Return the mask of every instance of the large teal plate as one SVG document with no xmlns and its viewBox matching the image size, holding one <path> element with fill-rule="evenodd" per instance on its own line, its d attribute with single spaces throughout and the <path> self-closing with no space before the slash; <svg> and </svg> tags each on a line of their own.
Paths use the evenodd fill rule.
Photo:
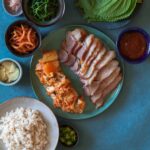
<svg viewBox="0 0 150 150">
<path fill-rule="evenodd" d="M 31 62 L 30 75 L 33 88 L 34 91 L 39 100 L 40 100 L 46 104 L 52 109 L 55 114 L 64 118 L 71 119 L 84 119 L 88 118 L 93 117 L 101 113 L 109 107 L 115 100 L 120 92 L 121 89 L 123 84 L 123 80 L 113 92 L 107 96 L 105 104 L 101 108 L 97 109 L 95 107 L 91 102 L 89 97 L 85 96 L 83 90 L 82 85 L 79 80 L 79 79 L 69 68 L 62 64 L 62 68 L 64 72 L 72 82 L 73 85 L 78 92 L 80 94 L 84 96 L 86 103 L 86 107 L 85 111 L 81 114 L 79 114 L 67 113 L 53 107 L 52 99 L 48 96 L 47 95 L 45 90 L 43 86 L 39 81 L 35 73 L 35 67 L 38 62 L 38 61 L 42 56 L 42 51 L 45 50 L 49 50 L 54 49 L 59 50 L 60 48 L 60 46 L 65 37 L 67 31 L 80 27 L 86 29 L 88 32 L 93 34 L 102 39 L 105 44 L 111 49 L 116 49 L 114 42 L 106 35 L 100 31 L 94 28 L 88 26 L 80 25 L 74 25 L 70 26 L 66 26 L 61 28 L 56 29 L 55 31 L 51 32 L 46 36 L 42 42 L 42 45 L 39 51 L 36 52 L 33 57 Z M 124 69 L 123 64 L 119 57 L 118 58 L 118 59 L 120 62 L 123 74 L 124 74 Z"/>
</svg>

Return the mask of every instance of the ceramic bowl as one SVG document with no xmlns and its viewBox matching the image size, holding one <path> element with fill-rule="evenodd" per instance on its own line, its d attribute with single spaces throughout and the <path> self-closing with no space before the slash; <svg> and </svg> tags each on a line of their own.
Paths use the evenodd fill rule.
<svg viewBox="0 0 150 150">
<path fill-rule="evenodd" d="M 17 56 L 21 57 L 25 57 L 30 56 L 37 50 L 38 50 L 41 45 L 41 35 L 37 28 L 31 23 L 27 21 L 23 20 L 19 20 L 14 22 L 7 28 L 5 35 L 5 42 L 7 47 L 10 51 L 12 53 Z M 9 41 L 10 41 L 11 34 L 14 27 L 14 26 L 18 26 L 22 24 L 25 25 L 26 25 L 32 28 L 36 33 L 38 43 L 36 47 L 30 52 L 26 53 L 26 54 L 15 51 L 13 47 L 12 48 Z"/>
<path fill-rule="evenodd" d="M 31 13 L 30 9 L 31 10 L 32 9 L 28 6 L 30 6 L 31 0 L 23 0 L 22 3 L 23 12 L 26 18 L 32 22 L 33 23 L 39 26 L 40 26 L 44 27 L 49 26 L 55 23 L 63 17 L 65 10 L 65 1 L 63 0 L 58 0 L 59 6 L 57 16 L 52 19 L 48 21 L 44 22 L 40 22 L 35 19 Z"/>
<path fill-rule="evenodd" d="M 142 63 L 143 62 L 147 59 L 150 54 L 150 37 L 148 33 L 144 30 L 142 28 L 136 27 L 131 27 L 133 28 L 128 28 L 122 31 L 120 34 L 116 43 L 118 52 L 121 57 L 126 61 L 129 63 L 134 64 Z M 143 56 L 137 59 L 133 60 L 126 58 L 120 51 L 120 41 L 123 36 L 127 33 L 131 33 L 129 32 L 137 32 L 141 33 L 144 37 L 147 44 L 145 52 Z"/>
<path fill-rule="evenodd" d="M 77 145 L 79 141 L 79 135 L 76 129 L 70 125 L 64 124 L 62 125 L 60 125 L 59 129 L 60 127 L 60 131 L 61 133 L 61 129 L 64 128 L 69 128 L 75 132 L 77 138 L 76 142 L 71 145 L 68 145 L 62 142 L 61 142 L 60 138 L 59 140 L 62 145 L 66 147 L 71 148 L 77 146 Z M 61 134 L 60 133 L 60 135 L 61 135 Z"/>
<path fill-rule="evenodd" d="M 14 16 L 15 17 L 19 16 L 23 13 L 22 8 L 22 4 L 20 8 L 17 12 L 12 11 L 9 6 L 8 4 L 8 0 L 2 0 L 2 4 L 3 8 L 7 14 L 11 15 L 9 16 Z"/>
<path fill-rule="evenodd" d="M 22 69 L 21 65 L 15 60 L 10 58 L 3 58 L 5 59 L 1 59 L 0 62 L 1 63 L 7 61 L 13 62 L 18 68 L 19 70 L 19 78 L 18 76 L 17 80 L 14 81 L 9 83 L 4 82 L 0 81 L 0 85 L 7 86 L 11 86 L 15 85 L 21 80 L 23 72 Z"/>
</svg>

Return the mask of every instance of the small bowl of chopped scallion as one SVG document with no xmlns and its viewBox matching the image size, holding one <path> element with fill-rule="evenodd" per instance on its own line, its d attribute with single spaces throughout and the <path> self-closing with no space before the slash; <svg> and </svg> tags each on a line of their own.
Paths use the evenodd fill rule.
<svg viewBox="0 0 150 150">
<path fill-rule="evenodd" d="M 72 127 L 69 125 L 61 125 L 60 128 L 60 135 L 59 140 L 61 144 L 67 147 L 71 147 L 75 146 L 78 142 L 79 139 L 77 131 Z"/>
<path fill-rule="evenodd" d="M 65 8 L 65 4 L 64 0 L 25 0 L 27 1 L 22 1 L 22 6 L 24 14 L 27 18 L 29 20 L 35 24 L 41 26 L 49 26 L 53 24 L 59 20 L 64 14 Z"/>
</svg>

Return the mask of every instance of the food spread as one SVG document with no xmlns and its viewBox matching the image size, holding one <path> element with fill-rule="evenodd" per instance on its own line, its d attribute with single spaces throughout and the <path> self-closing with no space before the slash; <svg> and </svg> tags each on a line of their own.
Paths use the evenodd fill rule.
<svg viewBox="0 0 150 150">
<path fill-rule="evenodd" d="M 58 38 L 54 38 L 54 43 L 50 42 L 51 46 L 57 47 L 58 51 L 52 49 L 52 50 L 43 52 L 43 50 L 49 49 L 46 44 L 43 45 L 44 41 L 42 41 L 42 46 L 37 52 L 41 57 L 38 61 L 36 55 L 34 55 L 36 63 L 32 61 L 34 68 L 34 81 L 38 82 L 36 78 L 40 81 L 37 85 L 44 88 L 48 96 L 50 104 L 53 103 L 54 109 L 58 110 L 55 112 L 60 112 L 67 116 L 80 116 L 88 115 L 88 111 L 87 105 L 90 105 L 92 109 L 92 115 L 95 116 L 95 110 L 100 113 L 110 106 L 112 99 L 116 98 L 118 88 L 123 79 L 123 71 L 115 51 L 109 48 L 109 45 L 103 41 L 105 34 L 101 34 L 102 38 L 93 33 L 94 29 L 90 30 L 86 30 L 80 26 L 81 28 L 70 26 L 65 30 L 66 32 L 60 45 L 59 41 L 62 35 L 60 33 Z M 45 150 L 50 140 L 50 145 L 52 140 L 48 138 L 47 129 L 49 128 L 43 118 L 41 113 L 37 110 L 33 110 L 29 108 L 17 108 L 12 111 L 7 113 L 0 120 L 0 140 L 2 140 L 8 150 L 25 150 Z M 142 3 L 142 0 L 77 0 L 77 6 L 81 9 L 85 19 L 86 19 L 90 22 L 106 22 L 110 24 L 121 23 L 130 17 L 135 11 L 137 3 Z M 24 13 L 27 18 L 34 23 L 40 25 L 47 25 L 47 23 L 53 20 L 57 21 L 63 16 L 64 8 L 60 9 L 65 1 L 51 0 L 31 0 L 29 1 L 23 0 L 22 6 L 25 4 Z M 27 54 L 34 51 L 37 46 L 39 41 L 37 33 L 32 27 L 25 24 L 13 26 L 8 39 L 8 48 L 20 54 Z M 139 32 L 125 33 L 120 42 L 120 51 L 123 56 L 130 60 L 136 60 L 144 56 L 144 54 L 148 51 L 149 41 Z M 17 80 L 20 74 L 19 69 L 16 64 L 10 61 L 5 61 L 0 64 L 0 81 L 10 83 Z M 60 141 L 63 145 L 70 146 L 75 145 L 78 139 L 78 135 L 74 129 L 69 127 L 60 127 Z M 61 63 L 66 65 L 70 69 L 71 69 L 81 82 L 85 95 L 78 94 L 71 81 L 61 68 Z M 21 8 L 21 0 L 6 0 L 6 6 L 16 13 Z M 41 100 L 47 98 L 43 93 Z M 87 96 L 92 101 L 87 101 L 86 96 Z M 106 104 L 108 99 L 108 105 L 104 105 Z"/>
<path fill-rule="evenodd" d="M 18 79 L 20 73 L 18 68 L 14 62 L 9 61 L 5 61 L 1 63 L 0 64 L 0 81 L 8 83 L 12 82 Z"/>
<path fill-rule="evenodd" d="M 58 56 L 56 51 L 55 50 L 51 50 L 51 51 L 44 53 L 42 58 L 40 59 L 38 64 L 37 65 L 35 70 L 38 77 L 40 81 L 44 86 L 46 90 L 48 95 L 52 97 L 54 106 L 56 108 L 60 108 L 64 111 L 66 112 L 77 113 L 81 113 L 84 111 L 85 107 L 85 102 L 83 98 L 78 95 L 78 94 L 72 86 L 70 81 L 64 74 L 61 70 L 60 65 L 58 60 Z"/>
</svg>

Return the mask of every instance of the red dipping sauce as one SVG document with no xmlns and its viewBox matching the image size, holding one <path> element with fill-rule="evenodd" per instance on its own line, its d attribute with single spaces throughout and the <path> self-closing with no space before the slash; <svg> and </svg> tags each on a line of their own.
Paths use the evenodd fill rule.
<svg viewBox="0 0 150 150">
<path fill-rule="evenodd" d="M 121 38 L 119 42 L 120 53 L 126 58 L 130 60 L 137 60 L 144 56 L 144 55 L 147 50 L 147 42 L 143 34 L 139 32 L 135 31 L 131 31 L 131 32 L 124 33 Z"/>
</svg>

